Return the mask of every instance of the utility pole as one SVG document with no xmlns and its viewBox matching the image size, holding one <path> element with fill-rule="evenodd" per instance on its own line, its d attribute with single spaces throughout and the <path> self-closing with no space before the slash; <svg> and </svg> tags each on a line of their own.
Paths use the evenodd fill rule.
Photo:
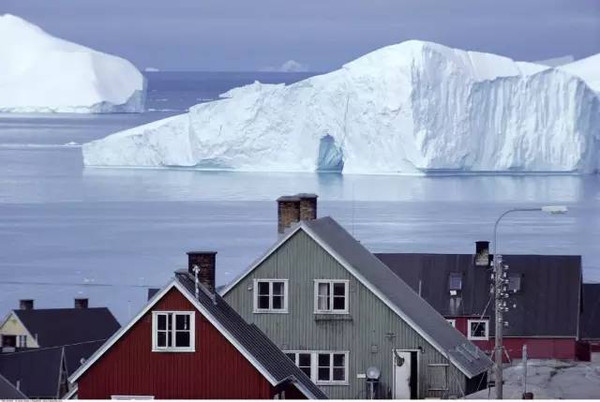
<svg viewBox="0 0 600 402">
<path fill-rule="evenodd" d="M 502 334 L 505 323 L 503 319 L 503 312 L 508 310 L 506 300 L 503 300 L 508 297 L 507 289 L 505 286 L 508 282 L 505 271 L 509 268 L 502 263 L 502 256 L 497 254 L 497 234 L 498 226 L 503 217 L 511 213 L 518 212 L 534 212 L 538 211 L 554 215 L 561 214 L 565 214 L 568 210 L 566 206 L 551 205 L 533 208 L 516 208 L 510 209 L 501 214 L 495 222 L 493 236 L 493 264 L 494 282 L 495 304 L 495 361 L 495 379 L 496 399 L 503 399 L 503 360 L 503 341 Z"/>
<path fill-rule="evenodd" d="M 524 344 L 522 350 L 523 373 L 523 396 L 524 400 L 527 393 L 527 362 L 528 358 L 527 353 L 527 346 L 528 345 Z"/>
<path fill-rule="evenodd" d="M 503 304 L 504 294 L 503 290 L 504 284 L 503 266 L 502 261 L 502 255 L 493 255 L 494 275 L 495 287 L 494 285 L 495 301 L 495 346 L 494 350 L 495 354 L 495 381 L 496 399 L 503 399 L 503 374 L 502 370 L 503 358 L 503 340 L 502 336 L 503 328 Z"/>
</svg>

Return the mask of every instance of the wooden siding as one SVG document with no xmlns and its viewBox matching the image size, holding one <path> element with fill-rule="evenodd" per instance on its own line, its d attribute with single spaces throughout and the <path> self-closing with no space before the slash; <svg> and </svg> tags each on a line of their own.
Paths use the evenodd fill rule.
<svg viewBox="0 0 600 402">
<path fill-rule="evenodd" d="M 573 360 L 577 359 L 577 340 L 573 337 L 528 337 L 504 336 L 503 343 L 506 353 L 511 360 L 522 358 L 522 351 L 523 345 L 528 344 L 528 354 L 529 358 L 538 359 L 564 359 Z M 488 317 L 483 317 L 489 321 L 490 328 L 490 334 L 488 340 L 472 340 L 471 342 L 477 346 L 488 355 L 492 354 L 494 348 L 495 342 L 492 332 L 492 328 L 494 324 Z M 468 336 L 468 320 L 479 319 L 476 317 L 457 317 L 454 316 L 446 318 L 455 320 L 455 328 L 460 331 L 463 335 Z M 505 361 L 509 360 L 505 356 Z"/>
<path fill-rule="evenodd" d="M 390 397 L 392 389 L 392 349 L 421 349 L 418 355 L 420 384 L 419 394 L 420 398 L 442 396 L 440 392 L 429 391 L 429 384 L 439 383 L 440 378 L 432 379 L 428 364 L 448 364 L 448 359 L 435 349 L 378 298 L 355 278 L 303 231 L 299 231 L 251 273 L 238 283 L 224 298 L 249 322 L 253 322 L 260 328 L 283 350 L 316 350 L 349 351 L 348 385 L 320 385 L 321 389 L 332 399 L 366 398 L 366 385 L 364 379 L 357 379 L 357 374 L 364 374 L 369 366 L 377 366 L 381 371 L 381 397 Z M 253 280 L 262 278 L 280 278 L 289 280 L 289 313 L 283 314 L 253 313 Z M 338 279 L 349 280 L 349 315 L 314 315 L 314 279 Z M 448 371 L 450 395 L 461 395 L 466 385 L 466 377 L 451 364 Z"/>
<path fill-rule="evenodd" d="M 3 335 L 14 336 L 25 335 L 27 338 L 27 348 L 38 348 L 39 346 L 36 339 L 31 336 L 28 331 L 17 317 L 14 312 L 11 312 L 9 316 L 4 323 L 0 328 L 0 341 Z"/>
<path fill-rule="evenodd" d="M 78 399 L 110 399 L 111 395 L 152 395 L 157 399 L 244 399 L 248 398 L 257 399 L 272 398 L 274 390 L 272 386 L 230 342 L 176 289 L 172 289 L 117 342 L 78 380 Z M 152 311 L 195 311 L 195 353 L 176 352 L 152 352 Z"/>
</svg>

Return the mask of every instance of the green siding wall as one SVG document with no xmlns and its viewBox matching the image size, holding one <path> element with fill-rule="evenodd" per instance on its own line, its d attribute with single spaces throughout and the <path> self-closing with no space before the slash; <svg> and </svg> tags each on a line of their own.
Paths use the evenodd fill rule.
<svg viewBox="0 0 600 402">
<path fill-rule="evenodd" d="M 439 383 L 440 378 L 433 378 L 427 365 L 448 363 L 447 359 L 427 342 L 304 232 L 300 230 L 226 294 L 225 300 L 249 322 L 257 324 L 282 350 L 316 350 L 349 351 L 348 385 L 322 385 L 322 389 L 329 397 L 338 399 L 365 398 L 365 379 L 357 379 L 357 374 L 364 373 L 369 366 L 377 366 L 381 371 L 382 396 L 387 397 L 392 388 L 392 363 L 393 349 L 422 349 L 418 354 L 419 364 L 419 394 L 420 398 L 442 396 L 440 392 L 429 392 L 430 384 Z M 314 314 L 314 279 L 349 279 L 349 316 L 337 315 L 329 317 Z M 255 279 L 281 278 L 289 280 L 289 309 L 287 314 L 253 313 L 253 287 Z M 466 383 L 466 377 L 451 364 L 448 370 L 449 395 L 461 396 Z"/>
</svg>

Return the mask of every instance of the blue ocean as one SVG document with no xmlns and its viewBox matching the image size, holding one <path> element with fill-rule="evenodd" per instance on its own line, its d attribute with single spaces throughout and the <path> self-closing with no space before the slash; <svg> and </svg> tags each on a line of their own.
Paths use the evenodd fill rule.
<svg viewBox="0 0 600 402">
<path fill-rule="evenodd" d="M 143 306 L 148 287 L 159 287 L 169 282 L 173 271 L 186 266 L 186 250 L 217 250 L 217 283 L 225 285 L 263 253 L 276 239 L 276 197 L 305 191 L 319 194 L 319 216 L 332 216 L 373 252 L 473 252 L 476 240 L 491 240 L 494 222 L 508 208 L 558 204 L 568 206 L 569 214 L 553 216 L 537 213 L 522 213 L 508 216 L 499 227 L 498 251 L 502 253 L 555 254 L 582 254 L 585 281 L 600 281 L 600 176 L 559 175 L 438 175 L 429 177 L 307 174 L 211 172 L 182 169 L 116 169 L 83 167 L 80 145 L 124 129 L 184 112 L 192 105 L 216 99 L 230 88 L 255 82 L 290 83 L 309 77 L 310 73 L 266 73 L 148 72 L 147 112 L 140 114 L 86 115 L 0 115 L 0 313 L 18 307 L 18 299 L 34 299 L 36 307 L 71 307 L 74 297 L 89 297 L 91 306 L 108 306 L 123 323 Z"/>
</svg>

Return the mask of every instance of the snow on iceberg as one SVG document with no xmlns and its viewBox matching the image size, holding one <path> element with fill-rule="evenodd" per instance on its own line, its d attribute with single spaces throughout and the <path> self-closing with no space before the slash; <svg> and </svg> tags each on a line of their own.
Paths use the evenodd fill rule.
<svg viewBox="0 0 600 402">
<path fill-rule="evenodd" d="M 568 64 L 560 66 L 559 69 L 577 76 L 584 80 L 592 89 L 598 93 L 600 93 L 600 53 Z"/>
<path fill-rule="evenodd" d="M 145 81 L 143 75 L 127 60 L 90 49 L 86 47 L 51 36 L 40 28 L 16 16 L 6 14 L 0 16 L 0 112 L 56 112 L 79 113 L 142 112 L 144 108 L 145 94 Z"/>
<path fill-rule="evenodd" d="M 225 169 L 251 171 L 341 171 L 345 173 L 417 173 L 441 171 L 482 171 L 569 172 L 589 173 L 597 170 L 600 138 L 599 100 L 581 79 L 564 71 L 530 63 L 518 62 L 496 55 L 458 50 L 427 42 L 410 41 L 377 50 L 345 65 L 339 70 L 289 85 L 256 83 L 227 91 L 219 100 L 193 106 L 188 113 L 121 132 L 83 146 L 84 163 L 89 166 L 181 166 L 205 169 Z"/>
</svg>

